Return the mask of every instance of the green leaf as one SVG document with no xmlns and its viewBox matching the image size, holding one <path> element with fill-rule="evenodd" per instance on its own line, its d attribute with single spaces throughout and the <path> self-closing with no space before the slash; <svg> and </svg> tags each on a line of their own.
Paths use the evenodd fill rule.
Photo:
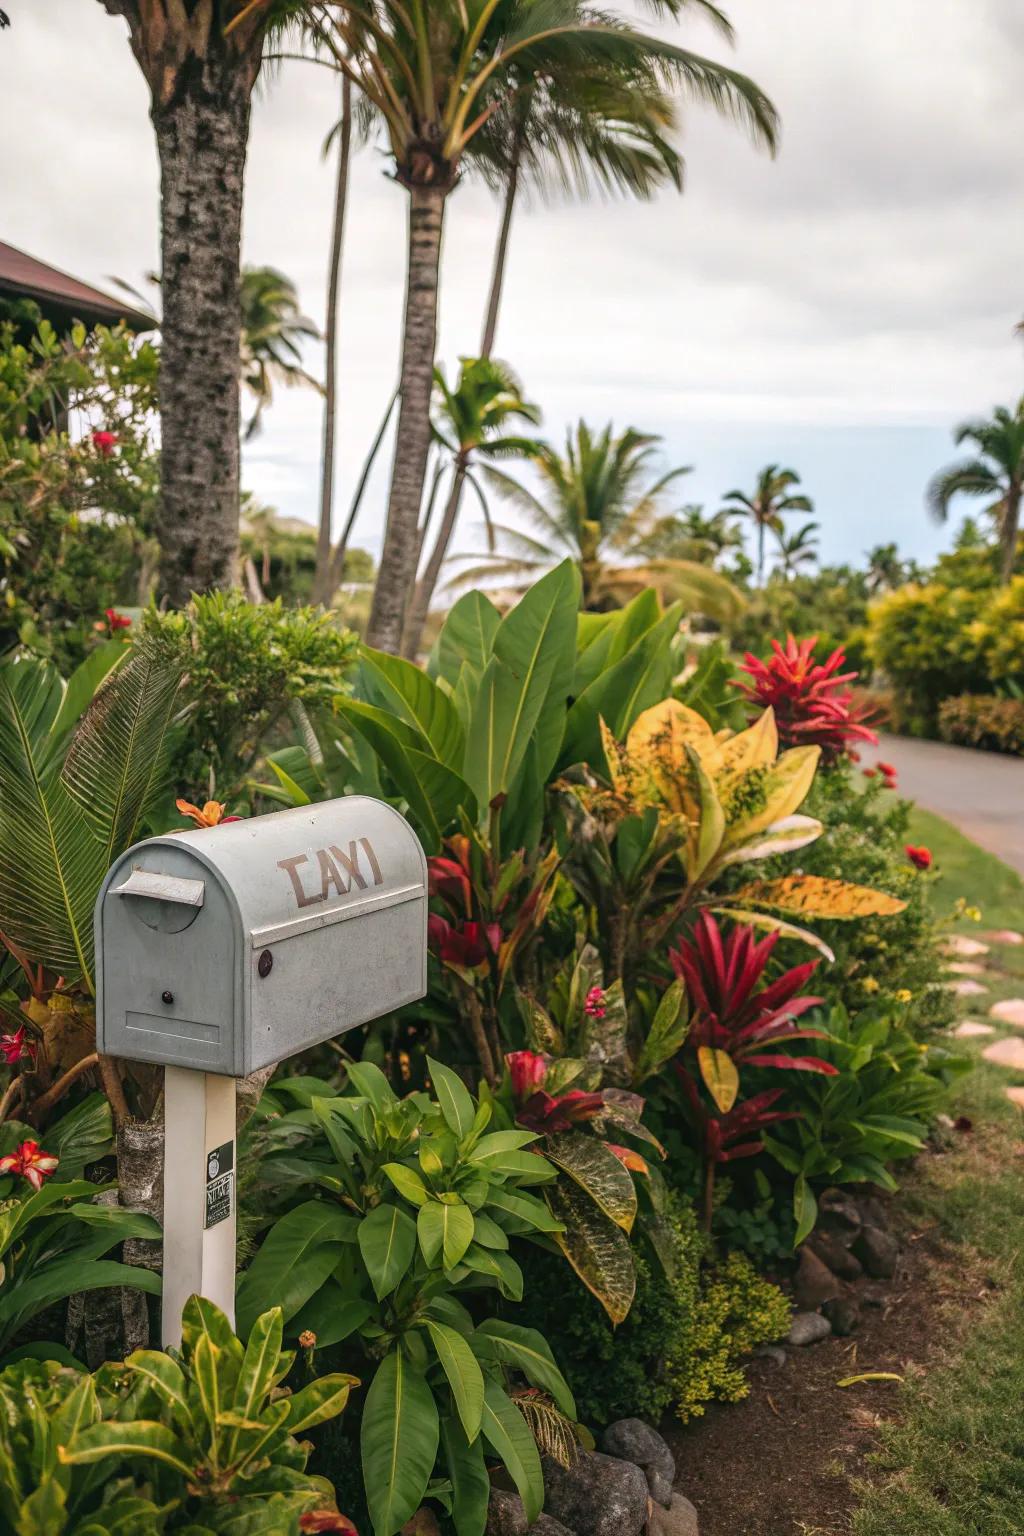
<svg viewBox="0 0 1024 1536">
<path fill-rule="evenodd" d="M 365 739 L 388 773 L 397 791 L 407 802 L 410 815 L 430 852 L 440 848 L 442 834 L 455 818 L 461 807 L 475 817 L 476 801 L 471 789 L 461 776 L 435 758 L 426 748 L 426 741 L 404 722 L 371 705 L 352 699 L 338 700 L 337 709 Z"/>
<path fill-rule="evenodd" d="M 681 1049 L 690 1028 L 685 986 L 681 981 L 674 981 L 662 996 L 646 1039 L 637 1060 L 633 1076 L 636 1083 L 641 1083 L 658 1070 Z"/>
<path fill-rule="evenodd" d="M 501 622 L 499 611 L 483 592 L 474 590 L 461 597 L 450 610 L 438 637 L 431 668 L 432 675 L 440 676 L 454 689 L 464 662 L 481 676 L 492 653 L 494 636 Z"/>
<path fill-rule="evenodd" d="M 632 1248 L 623 1229 L 607 1217 L 578 1185 L 569 1180 L 560 1180 L 547 1193 L 553 1216 L 559 1220 L 563 1229 L 556 1240 L 578 1276 L 602 1305 L 613 1323 L 622 1322 L 628 1314 L 635 1294 L 636 1279 Z"/>
<path fill-rule="evenodd" d="M 813 1230 L 817 1219 L 818 1210 L 816 1198 L 804 1174 L 800 1173 L 796 1179 L 794 1187 L 793 1205 L 796 1228 L 794 1247 L 799 1247 Z"/>
<path fill-rule="evenodd" d="M 376 1309 L 370 1301 L 361 1297 L 352 1297 L 350 1290 L 332 1276 L 290 1322 L 289 1333 L 294 1337 L 307 1330 L 315 1333 L 319 1347 L 327 1348 L 348 1338 L 375 1314 Z"/>
<path fill-rule="evenodd" d="M 574 1130 L 547 1138 L 545 1151 L 549 1159 L 570 1176 L 607 1217 L 627 1233 L 631 1231 L 637 1212 L 637 1197 L 633 1179 L 620 1161 L 598 1138 Z"/>
<path fill-rule="evenodd" d="M 485 1381 L 484 1409 L 481 1428 L 484 1437 L 503 1462 L 514 1482 L 523 1504 L 528 1524 L 532 1525 L 543 1507 L 544 1487 L 539 1454 L 532 1435 L 523 1417 L 497 1382 L 487 1377 Z"/>
<path fill-rule="evenodd" d="M 360 1223 L 358 1238 L 360 1250 L 377 1299 L 380 1300 L 394 1290 L 408 1269 L 415 1251 L 417 1228 L 409 1214 L 396 1205 L 382 1203 L 373 1209 Z"/>
<path fill-rule="evenodd" d="M 283 1310 L 279 1305 L 260 1315 L 251 1329 L 230 1406 L 244 1419 L 255 1419 L 258 1411 L 275 1380 L 280 1360 L 283 1336 Z"/>
<path fill-rule="evenodd" d="M 518 1233 L 537 1231 L 556 1235 L 561 1229 L 561 1224 L 542 1201 L 520 1191 L 513 1191 L 506 1188 L 497 1187 L 490 1190 L 488 1197 L 488 1209 L 497 1210 L 514 1219 L 515 1226 L 505 1223 L 507 1230 Z"/>
<path fill-rule="evenodd" d="M 294 1316 L 316 1292 L 337 1266 L 352 1218 L 326 1201 L 306 1201 L 289 1211 L 274 1224 L 249 1267 L 240 1277 L 237 1294 L 238 1331 L 246 1337 L 259 1316 L 275 1305 L 281 1306 L 285 1322 Z"/>
<path fill-rule="evenodd" d="M 195 1468 L 190 1464 L 189 1449 L 170 1430 L 160 1423 L 143 1420 L 122 1422 L 118 1421 L 94 1424 L 80 1433 L 72 1446 L 58 1446 L 58 1459 L 65 1465 L 84 1465 L 114 1457 L 116 1466 L 127 1457 L 142 1457 L 155 1460 L 171 1468 L 186 1480 L 192 1480 Z"/>
<path fill-rule="evenodd" d="M 67 680 L 62 702 L 50 733 L 53 743 L 58 744 L 77 723 L 87 708 L 100 685 L 117 664 L 125 662 L 131 652 L 122 640 L 111 639 L 96 647 L 72 673 Z"/>
<path fill-rule="evenodd" d="M 367 1099 L 379 1114 L 393 1107 L 399 1102 L 384 1073 L 374 1063 L 367 1061 L 346 1063 L 348 1079 L 359 1095 Z"/>
<path fill-rule="evenodd" d="M 456 1416 L 446 1414 L 441 1417 L 440 1433 L 443 1462 L 452 1485 L 452 1503 L 451 1516 L 457 1536 L 483 1536 L 486 1523 L 490 1486 L 481 1437 L 470 1445 Z"/>
<path fill-rule="evenodd" d="M 394 1536 L 419 1507 L 434 1469 L 439 1441 L 439 1417 L 433 1394 L 422 1373 L 413 1368 L 400 1348 L 395 1348 L 381 1361 L 367 1394 L 361 1422 L 361 1444 L 363 1477 L 370 1516 L 376 1536 Z"/>
<path fill-rule="evenodd" d="M 418 1173 L 402 1164 L 394 1163 L 386 1163 L 381 1170 L 390 1180 L 399 1194 L 416 1206 L 422 1206 L 430 1197 L 430 1192 Z"/>
<path fill-rule="evenodd" d="M 398 716 L 420 733 L 434 757 L 456 771 L 461 767 L 464 743 L 462 726 L 452 701 L 421 668 L 402 658 L 374 650 L 365 645 L 360 649 L 362 676 L 385 709 Z"/>
<path fill-rule="evenodd" d="M 474 1243 L 468 1248 L 463 1257 L 462 1264 L 471 1271 L 491 1277 L 497 1281 L 500 1293 L 509 1300 L 522 1301 L 524 1285 L 522 1270 L 509 1253 L 484 1248 Z"/>
<path fill-rule="evenodd" d="M 357 1378 L 337 1372 L 320 1377 L 295 1393 L 287 1399 L 288 1415 L 286 1422 L 289 1434 L 300 1435 L 310 1428 L 336 1417 L 342 1413 L 347 1403 L 351 1388 L 360 1385 Z"/>
<path fill-rule="evenodd" d="M 557 1366 L 548 1343 L 539 1331 L 495 1318 L 487 1318 L 475 1332 L 473 1346 L 482 1358 L 493 1360 L 520 1370 L 532 1384 L 550 1395 L 561 1412 L 574 1421 L 577 1417 L 576 1405 L 569 1387 Z"/>
<path fill-rule="evenodd" d="M 462 1079 L 452 1070 L 428 1055 L 427 1066 L 431 1083 L 439 1103 L 446 1124 L 460 1142 L 473 1131 L 476 1108 L 472 1097 Z"/>
<path fill-rule="evenodd" d="M 439 1361 L 448 1380 L 463 1429 L 469 1443 L 475 1441 L 480 1431 L 484 1397 L 484 1379 L 478 1362 L 466 1340 L 457 1330 L 427 1318 L 426 1326 Z"/>
<path fill-rule="evenodd" d="M 8 1282 L 0 1299 L 0 1330 L 6 1331 L 10 1325 L 23 1326 L 28 1319 L 44 1308 L 79 1292 L 116 1286 L 122 1286 L 158 1295 L 162 1288 L 161 1277 L 150 1270 L 113 1261 L 95 1260 L 83 1266 L 80 1255 L 43 1264 L 28 1278 L 19 1277 L 13 1282 Z"/>
<path fill-rule="evenodd" d="M 473 1239 L 474 1229 L 474 1216 L 468 1206 L 461 1202 L 456 1204 L 432 1200 L 419 1209 L 416 1226 L 421 1251 L 428 1266 L 435 1267 L 440 1257 L 442 1269 L 449 1270 L 460 1262 Z"/>
</svg>

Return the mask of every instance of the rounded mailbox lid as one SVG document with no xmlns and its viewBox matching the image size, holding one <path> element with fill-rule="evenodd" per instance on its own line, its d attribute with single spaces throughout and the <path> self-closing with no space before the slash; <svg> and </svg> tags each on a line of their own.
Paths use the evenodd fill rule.
<svg viewBox="0 0 1024 1536">
<path fill-rule="evenodd" d="M 364 796 L 352 796 L 174 835 L 175 846 L 188 846 L 234 895 L 249 944 L 258 949 L 306 931 L 426 895 L 427 863 L 417 837 L 403 817 L 387 804 Z"/>
</svg>

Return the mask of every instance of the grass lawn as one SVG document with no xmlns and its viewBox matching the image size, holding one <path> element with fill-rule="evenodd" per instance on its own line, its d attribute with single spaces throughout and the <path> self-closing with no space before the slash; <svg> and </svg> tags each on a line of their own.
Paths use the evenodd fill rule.
<svg viewBox="0 0 1024 1536">
<path fill-rule="evenodd" d="M 975 1278 L 983 1300 L 967 1337 L 959 1337 L 957 1315 L 949 1316 L 949 1349 L 944 1363 L 903 1388 L 899 1424 L 883 1426 L 873 1485 L 863 1490 L 852 1529 L 859 1536 L 1022 1536 L 1024 1529 L 1024 1120 L 1019 1109 L 1005 1098 L 1005 1087 L 1024 1078 L 985 1063 L 979 1058 L 979 1069 L 959 1085 L 952 1113 L 970 1117 L 974 1130 L 958 1136 L 948 1156 L 924 1159 L 917 1178 L 907 1182 L 906 1195 L 921 1217 L 939 1224 L 956 1250 L 958 1264 Z M 982 929 L 1007 926 L 1024 931 L 1024 886 L 1018 876 L 934 815 L 915 810 L 910 840 L 930 846 L 943 877 L 936 889 L 938 911 L 949 914 L 959 895 L 983 909 Z M 991 996 L 968 1000 L 979 1018 L 998 997 L 1024 994 L 1024 946 L 992 950 Z M 975 924 L 958 924 L 959 932 L 976 934 Z"/>
</svg>

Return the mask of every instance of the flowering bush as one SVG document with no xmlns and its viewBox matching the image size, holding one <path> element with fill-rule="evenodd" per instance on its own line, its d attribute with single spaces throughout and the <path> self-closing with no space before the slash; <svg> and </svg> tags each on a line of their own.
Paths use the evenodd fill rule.
<svg viewBox="0 0 1024 1536">
<path fill-rule="evenodd" d="M 938 732 L 942 739 L 954 744 L 1024 756 L 1024 703 L 1022 699 L 973 694 L 961 694 L 943 701 L 938 710 Z"/>
<path fill-rule="evenodd" d="M 842 648 L 836 648 L 822 665 L 814 657 L 817 635 L 798 643 L 790 633 L 784 646 L 772 639 L 772 654 L 766 662 L 747 652 L 742 668 L 753 681 L 737 684 L 748 700 L 760 709 L 772 708 L 781 742 L 787 748 L 809 743 L 820 747 L 826 763 L 848 754 L 855 742 L 877 743 L 877 734 L 869 725 L 869 714 L 863 705 L 858 705 L 849 686 L 858 676 L 857 671 L 841 672 L 846 657 Z"/>
</svg>

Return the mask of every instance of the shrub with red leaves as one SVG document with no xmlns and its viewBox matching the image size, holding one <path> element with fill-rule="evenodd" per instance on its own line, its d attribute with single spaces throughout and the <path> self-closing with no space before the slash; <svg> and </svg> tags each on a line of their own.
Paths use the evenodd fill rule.
<svg viewBox="0 0 1024 1536">
<path fill-rule="evenodd" d="M 854 703 L 852 691 L 847 685 L 858 677 L 857 671 L 841 672 L 846 653 L 838 647 L 823 664 L 814 662 L 815 636 L 798 643 L 790 633 L 784 646 L 772 639 L 772 655 L 766 663 L 747 652 L 742 667 L 752 682 L 735 684 L 759 710 L 772 707 L 783 746 L 820 745 L 824 759 L 831 763 L 848 754 L 854 741 L 877 744 L 877 735 L 869 723 L 872 718 L 869 708 Z"/>
</svg>

